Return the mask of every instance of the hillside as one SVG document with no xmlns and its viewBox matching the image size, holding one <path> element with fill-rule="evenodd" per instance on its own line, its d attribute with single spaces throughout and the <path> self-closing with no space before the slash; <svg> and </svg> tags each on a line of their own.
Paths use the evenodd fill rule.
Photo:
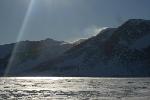
<svg viewBox="0 0 150 100">
<path fill-rule="evenodd" d="M 149 57 L 150 51 L 150 22 L 149 20 L 135 19 L 130 19 L 122 25 L 117 28 L 108 28 L 102 31 L 96 36 L 89 39 L 73 47 L 62 55 L 62 56 L 56 59 L 50 60 L 41 64 L 33 71 L 36 71 L 42 74 L 43 72 L 48 75 L 51 75 L 58 76 L 56 75 L 65 76 L 114 76 L 118 77 L 119 76 L 150 76 L 150 55 Z"/>
<path fill-rule="evenodd" d="M 6 67 L 9 67 L 8 76 L 85 76 L 89 76 L 96 77 L 94 76 L 108 77 L 129 77 L 127 76 L 134 77 L 150 77 L 150 21 L 141 19 L 130 19 L 117 28 L 109 28 L 105 29 L 100 32 L 95 36 L 88 39 L 80 40 L 72 44 L 67 43 L 62 41 L 58 41 L 50 39 L 39 41 L 24 41 L 17 43 L 18 46 L 15 52 L 11 52 L 16 44 L 16 43 L 4 45 L 0 45 L 0 71 L 1 75 L 4 74 Z M 9 62 L 11 57 L 15 58 Z"/>
<path fill-rule="evenodd" d="M 8 74 L 16 74 L 23 73 L 23 72 L 27 73 L 28 70 L 30 70 L 41 63 L 46 61 L 49 60 L 53 59 L 59 56 L 65 52 L 67 50 L 72 47 L 72 45 L 68 43 L 62 41 L 58 41 L 51 39 L 45 39 L 47 40 L 35 41 L 23 41 L 16 43 L 11 44 L 3 45 L 0 46 L 0 73 L 3 74 L 7 68 L 8 71 L 8 68 L 6 67 L 9 67 L 9 71 Z M 15 48 L 16 50 L 13 49 Z"/>
</svg>

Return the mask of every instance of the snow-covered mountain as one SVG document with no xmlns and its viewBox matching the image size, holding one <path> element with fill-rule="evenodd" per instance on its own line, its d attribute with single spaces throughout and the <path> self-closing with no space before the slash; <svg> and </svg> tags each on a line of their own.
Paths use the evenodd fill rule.
<svg viewBox="0 0 150 100">
<path fill-rule="evenodd" d="M 49 39 L 38 41 L 23 41 L 16 43 L 11 44 L 3 45 L 0 46 L 0 72 L 1 74 L 4 73 L 7 68 L 5 67 L 9 67 L 9 72 L 7 73 L 14 73 L 16 74 L 28 71 L 29 70 L 30 70 L 41 63 L 46 61 L 49 60 L 53 59 L 61 55 L 62 54 L 72 46 L 71 44 L 61 41 L 57 41 L 52 39 L 47 38 Z"/>
<path fill-rule="evenodd" d="M 91 38 L 86 40 L 78 45 L 75 46 L 70 49 L 64 53 L 61 57 L 51 60 L 47 61 L 49 62 L 44 62 L 37 67 L 37 69 L 33 69 L 36 73 L 36 71 L 39 71 L 42 76 L 43 73 L 46 75 L 51 75 L 58 76 L 56 75 L 65 76 L 150 76 L 150 21 L 148 20 L 136 19 L 130 19 L 122 25 L 117 28 L 108 28 L 99 33 L 97 36 Z"/>
<path fill-rule="evenodd" d="M 150 20 L 136 19 L 130 19 L 122 25 L 117 28 L 108 28 L 103 30 L 97 35 L 88 39 L 83 40 L 70 44 L 63 42 L 57 41 L 50 39 L 39 41 L 27 41 L 19 42 L 18 47 L 16 51 L 12 53 L 15 59 L 10 64 L 10 75 L 39 76 L 97 76 L 110 76 L 108 77 L 115 76 L 117 77 L 122 76 L 126 77 L 129 76 L 150 76 Z M 6 45 L 0 46 L 0 72 L 2 73 L 8 64 L 11 53 L 15 44 L 8 44 Z"/>
</svg>

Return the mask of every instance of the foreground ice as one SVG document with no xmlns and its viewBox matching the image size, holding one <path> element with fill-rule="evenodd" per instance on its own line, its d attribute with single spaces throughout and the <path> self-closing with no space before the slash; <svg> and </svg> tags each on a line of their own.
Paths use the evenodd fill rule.
<svg viewBox="0 0 150 100">
<path fill-rule="evenodd" d="M 59 77 L 61 78 L 55 77 L 43 78 L 37 77 L 39 78 L 27 78 L 29 77 L 23 78 L 7 78 L 3 77 L 5 78 L 0 78 L 0 100 L 23 100 L 52 100 L 63 100 L 61 99 L 70 100 L 150 100 L 150 78 L 89 78 L 83 78 L 85 77 L 77 78 L 73 78 L 69 77 L 67 78 Z"/>
</svg>

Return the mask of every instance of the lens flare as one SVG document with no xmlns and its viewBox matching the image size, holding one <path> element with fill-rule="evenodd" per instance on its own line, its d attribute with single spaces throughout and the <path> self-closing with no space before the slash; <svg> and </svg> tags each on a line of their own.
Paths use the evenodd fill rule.
<svg viewBox="0 0 150 100">
<path fill-rule="evenodd" d="M 19 31 L 19 34 L 17 38 L 17 43 L 15 45 L 10 58 L 7 66 L 5 71 L 4 76 L 8 76 L 7 75 L 9 72 L 15 58 L 15 54 L 19 46 L 19 40 L 20 42 L 23 36 L 27 25 L 30 18 L 30 17 L 33 7 L 35 1 L 34 0 L 30 0 L 30 2 L 28 6 L 28 8 L 25 15 L 22 25 Z"/>
</svg>

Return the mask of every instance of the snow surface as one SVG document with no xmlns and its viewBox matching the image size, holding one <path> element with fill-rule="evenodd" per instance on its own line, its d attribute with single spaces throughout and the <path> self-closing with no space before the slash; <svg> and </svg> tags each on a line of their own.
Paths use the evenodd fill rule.
<svg viewBox="0 0 150 100">
<path fill-rule="evenodd" d="M 150 100 L 150 79 L 148 78 L 105 78 L 77 77 L 29 77 L 17 77 L 19 78 L 13 77 L 8 77 L 10 78 L 2 77 L 4 78 L 0 78 L 0 100 L 51 100 Z"/>
</svg>

